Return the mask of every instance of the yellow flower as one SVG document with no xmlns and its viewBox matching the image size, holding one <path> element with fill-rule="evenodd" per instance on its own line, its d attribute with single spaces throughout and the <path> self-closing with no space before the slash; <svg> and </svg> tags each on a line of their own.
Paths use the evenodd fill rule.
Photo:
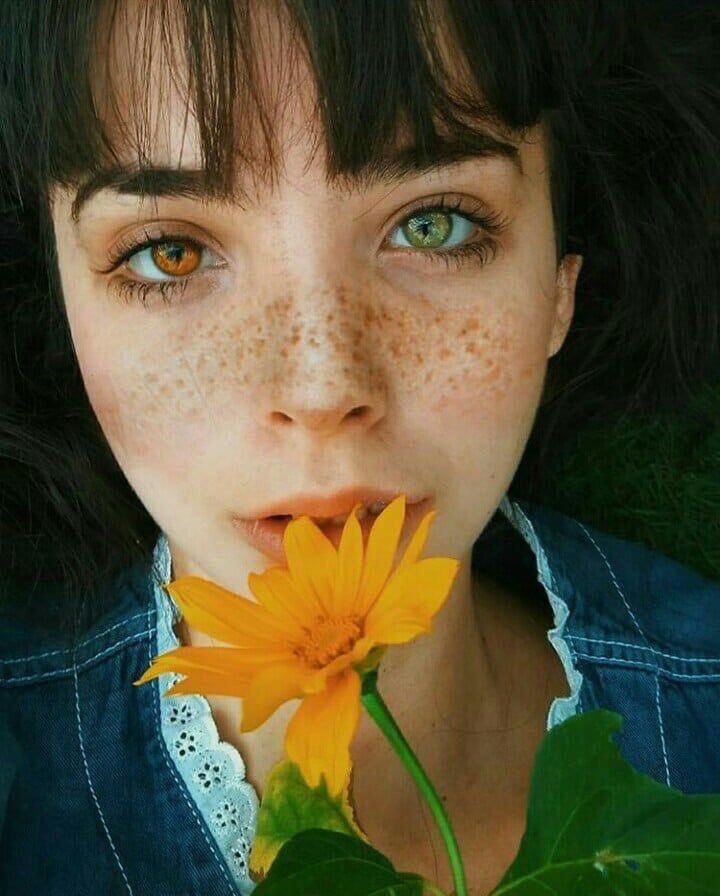
<svg viewBox="0 0 720 896">
<path fill-rule="evenodd" d="M 346 521 L 338 549 L 307 515 L 292 521 L 286 526 L 283 543 L 288 567 L 274 566 L 260 574 L 250 573 L 247 583 L 256 600 L 250 600 L 202 578 L 187 575 L 163 586 L 172 596 L 190 625 L 233 647 L 180 647 L 154 658 L 136 686 L 170 671 L 187 675 L 164 694 L 209 693 L 243 698 L 241 733 L 255 730 L 289 699 L 303 698 L 286 729 L 285 752 L 299 767 L 309 786 L 316 787 L 324 774 L 330 794 L 337 794 L 348 784 L 351 767 L 349 747 L 359 722 L 361 679 L 357 670 L 373 647 L 406 642 L 430 630 L 432 619 L 446 600 L 460 563 L 454 558 L 432 557 L 418 561 L 436 511 L 428 512 L 417 527 L 398 566 L 390 573 L 405 519 L 405 495 L 400 495 L 377 516 L 365 546 L 355 506 Z"/>
</svg>

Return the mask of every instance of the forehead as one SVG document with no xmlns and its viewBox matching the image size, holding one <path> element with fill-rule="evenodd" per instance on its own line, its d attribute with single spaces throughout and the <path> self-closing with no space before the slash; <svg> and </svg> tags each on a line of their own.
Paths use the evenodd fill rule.
<svg viewBox="0 0 720 896">
<path fill-rule="evenodd" d="M 202 152 L 203 116 L 190 102 L 188 67 L 181 51 L 183 38 L 175 19 L 147 15 L 148 4 L 121 3 L 113 23 L 106 22 L 107 50 L 103 54 L 107 67 L 92 74 L 93 90 L 101 119 L 117 157 L 81 179 L 73 196 L 72 215 L 76 220 L 86 204 L 129 196 L 184 196 L 205 201 L 217 198 L 242 205 L 254 203 L 265 190 L 272 190 L 290 163 L 299 176 L 308 176 L 339 192 L 360 191 L 480 158 L 515 177 L 523 177 L 523 160 L 530 156 L 543 157 L 543 136 L 541 126 L 532 130 L 530 143 L 493 124 L 468 121 L 474 127 L 460 138 L 439 126 L 439 140 L 419 148 L 410 138 L 410 130 L 401 116 L 395 124 L 393 139 L 369 161 L 351 173 L 329 170 L 323 139 L 323 123 L 313 70 L 282 4 L 253 3 L 247 42 L 250 46 L 258 101 L 252 108 L 234 108 L 233 184 L 231 195 L 205 182 Z M 458 53 L 452 53 L 444 24 L 438 20 L 438 41 L 458 85 L 467 83 L 467 72 L 460 67 Z M 273 136 L 272 148 L 263 138 L 268 128 Z"/>
</svg>

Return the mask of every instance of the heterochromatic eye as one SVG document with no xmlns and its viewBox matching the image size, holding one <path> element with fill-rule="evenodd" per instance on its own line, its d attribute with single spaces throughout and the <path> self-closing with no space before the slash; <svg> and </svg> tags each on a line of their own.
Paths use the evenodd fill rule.
<svg viewBox="0 0 720 896">
<path fill-rule="evenodd" d="M 187 276 L 194 273 L 200 265 L 203 254 L 203 249 L 191 241 L 185 240 L 166 240 L 162 242 L 157 242 L 133 254 L 128 260 L 128 267 L 139 276 L 152 278 L 157 275 L 157 270 L 171 278 Z"/>
<path fill-rule="evenodd" d="M 451 247 L 463 242 L 473 231 L 474 224 L 464 215 L 440 210 L 431 210 L 411 215 L 398 230 L 407 241 L 405 245 L 409 248 L 422 248 L 437 249 L 446 245 L 446 240 L 452 237 L 454 241 L 449 244 Z"/>
</svg>

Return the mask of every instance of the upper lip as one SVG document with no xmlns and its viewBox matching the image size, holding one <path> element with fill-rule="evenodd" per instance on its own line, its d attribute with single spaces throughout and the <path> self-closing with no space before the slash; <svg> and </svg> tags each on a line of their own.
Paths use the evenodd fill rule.
<svg viewBox="0 0 720 896">
<path fill-rule="evenodd" d="M 389 503 L 401 494 L 406 494 L 406 504 L 410 505 L 421 501 L 424 496 L 410 495 L 401 490 L 393 491 L 362 486 L 358 486 L 340 491 L 332 495 L 316 496 L 305 494 L 294 495 L 279 502 L 261 509 L 255 514 L 244 519 L 259 519 L 276 515 L 304 515 L 320 517 L 335 517 L 350 512 L 357 503 L 369 504 L 382 500 Z"/>
</svg>

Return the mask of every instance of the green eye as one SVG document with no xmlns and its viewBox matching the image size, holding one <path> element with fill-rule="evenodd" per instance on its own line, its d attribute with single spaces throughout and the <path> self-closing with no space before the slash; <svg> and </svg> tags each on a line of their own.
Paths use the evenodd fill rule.
<svg viewBox="0 0 720 896">
<path fill-rule="evenodd" d="M 404 236 L 412 246 L 420 248 L 436 248 L 442 245 L 453 230 L 452 215 L 442 211 L 430 211 L 420 214 L 416 214 L 409 218 L 407 223 L 401 227 Z"/>
</svg>

